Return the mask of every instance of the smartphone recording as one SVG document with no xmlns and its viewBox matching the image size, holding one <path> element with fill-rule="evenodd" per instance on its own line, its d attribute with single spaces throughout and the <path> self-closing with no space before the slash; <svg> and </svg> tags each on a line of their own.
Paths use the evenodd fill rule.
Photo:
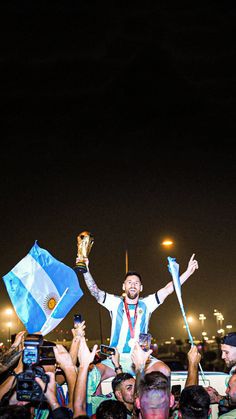
<svg viewBox="0 0 236 419">
<path fill-rule="evenodd" d="M 114 347 L 109 346 L 102 344 L 100 346 L 100 354 L 107 356 L 110 356 L 115 355 L 116 351 Z"/>
<path fill-rule="evenodd" d="M 77 328 L 82 321 L 83 321 L 82 316 L 81 314 L 75 314 L 74 317 L 74 328 Z"/>
</svg>

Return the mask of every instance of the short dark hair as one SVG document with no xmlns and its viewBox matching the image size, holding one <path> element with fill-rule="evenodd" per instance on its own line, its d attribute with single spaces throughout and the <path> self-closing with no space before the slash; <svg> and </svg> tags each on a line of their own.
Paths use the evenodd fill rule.
<svg viewBox="0 0 236 419">
<path fill-rule="evenodd" d="M 140 395 L 147 391 L 154 390 L 162 390 L 167 393 L 169 394 L 170 392 L 170 379 L 160 371 L 153 371 L 145 374 L 139 385 L 139 393 Z"/>
<path fill-rule="evenodd" d="M 137 272 L 135 271 L 128 271 L 125 276 L 125 281 L 128 276 L 133 276 L 134 275 L 138 277 L 141 283 L 142 281 L 141 275 Z"/>
<path fill-rule="evenodd" d="M 126 406 L 120 401 L 112 399 L 108 399 L 110 400 L 105 400 L 100 403 L 96 410 L 96 419 L 126 419 L 127 417 L 127 413 Z"/>
<path fill-rule="evenodd" d="M 112 381 L 112 388 L 114 394 L 117 389 L 118 389 L 121 383 L 127 380 L 134 378 L 130 373 L 127 373 L 123 372 L 125 373 L 120 373 L 116 375 Z"/>
<path fill-rule="evenodd" d="M 154 371 L 145 374 L 143 378 L 140 382 L 137 395 L 139 400 L 140 410 L 143 416 L 148 416 L 150 409 L 155 410 L 157 414 L 159 411 L 166 415 L 165 417 L 168 417 L 170 406 L 170 400 L 171 396 L 170 391 L 170 378 L 166 376 L 160 371 Z"/>
<path fill-rule="evenodd" d="M 179 409 L 182 414 L 183 418 L 184 419 L 190 418 L 207 419 L 208 417 L 210 405 L 210 397 L 206 390 L 203 386 L 199 385 L 192 385 L 184 388 L 181 393 L 179 403 Z"/>
</svg>

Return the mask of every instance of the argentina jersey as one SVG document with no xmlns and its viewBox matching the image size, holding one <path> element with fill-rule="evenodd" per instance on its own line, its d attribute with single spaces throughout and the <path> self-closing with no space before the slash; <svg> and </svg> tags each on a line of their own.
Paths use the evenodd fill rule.
<svg viewBox="0 0 236 419">
<path fill-rule="evenodd" d="M 134 326 L 135 314 L 135 308 L 136 310 L 136 317 L 134 338 L 131 341 L 131 335 L 123 298 L 121 297 L 106 293 L 104 300 L 100 304 L 109 310 L 112 322 L 111 327 L 110 346 L 117 347 L 119 353 L 130 353 L 135 341 L 139 341 L 139 334 L 148 332 L 149 321 L 152 313 L 160 304 L 157 293 L 152 294 L 144 298 L 140 298 L 137 305 L 137 310 L 136 308 L 136 304 L 128 304 L 129 313 L 132 326 Z"/>
</svg>

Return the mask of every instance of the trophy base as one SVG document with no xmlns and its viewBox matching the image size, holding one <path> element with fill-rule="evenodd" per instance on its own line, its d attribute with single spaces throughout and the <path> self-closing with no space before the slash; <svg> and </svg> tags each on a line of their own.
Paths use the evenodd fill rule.
<svg viewBox="0 0 236 419">
<path fill-rule="evenodd" d="M 81 261 L 79 263 L 78 261 L 74 269 L 76 270 L 74 271 L 78 271 L 82 273 L 86 273 L 87 272 L 87 268 L 85 262 Z"/>
</svg>

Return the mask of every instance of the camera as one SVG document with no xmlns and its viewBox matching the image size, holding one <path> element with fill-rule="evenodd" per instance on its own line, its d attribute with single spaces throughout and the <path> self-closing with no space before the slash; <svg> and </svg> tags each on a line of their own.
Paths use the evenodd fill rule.
<svg viewBox="0 0 236 419">
<path fill-rule="evenodd" d="M 46 400 L 41 388 L 35 380 L 36 376 L 37 377 L 41 378 L 45 383 L 47 385 L 49 378 L 41 364 L 45 364 L 48 359 L 42 352 L 43 344 L 43 336 L 38 334 L 30 334 L 25 337 L 22 359 L 23 365 L 23 372 L 18 374 L 16 378 L 16 393 L 18 401 L 45 402 Z"/>
</svg>

